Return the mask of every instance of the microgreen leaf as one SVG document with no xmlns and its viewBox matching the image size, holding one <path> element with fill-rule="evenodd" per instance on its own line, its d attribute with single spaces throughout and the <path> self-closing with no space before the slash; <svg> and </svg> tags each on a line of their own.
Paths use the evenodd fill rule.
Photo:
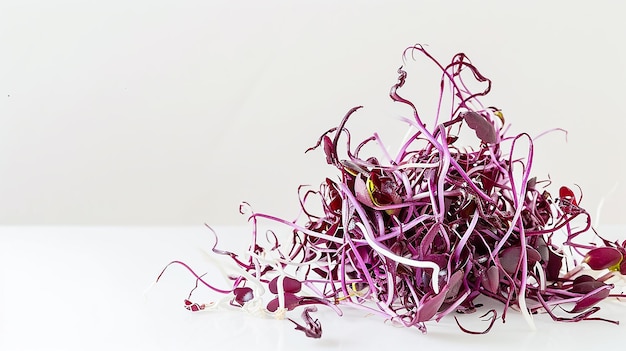
<svg viewBox="0 0 626 351">
<path fill-rule="evenodd" d="M 292 293 L 285 293 L 284 298 L 285 308 L 290 311 L 297 307 L 299 305 L 301 298 Z M 270 301 L 267 305 L 267 310 L 271 312 L 277 311 L 280 306 L 280 298 L 276 297 Z"/>
<path fill-rule="evenodd" d="M 234 301 L 240 306 L 242 306 L 247 302 L 253 299 L 254 297 L 253 291 L 251 288 L 247 287 L 242 287 L 238 288 L 233 289 L 234 296 Z"/>
<path fill-rule="evenodd" d="M 276 277 L 269 282 L 268 287 L 271 292 L 275 294 L 279 293 L 278 287 L 278 283 L 282 280 L 283 290 L 288 293 L 297 293 L 301 290 L 301 286 L 302 286 L 301 282 L 297 280 L 290 277 L 285 276 L 283 277 Z"/>
<path fill-rule="evenodd" d="M 572 292 L 586 294 L 591 292 L 599 288 L 606 286 L 604 282 L 599 281 L 592 277 L 588 275 L 581 275 L 574 279 L 572 283 L 572 288 L 569 290 Z"/>
<path fill-rule="evenodd" d="M 623 259 L 623 255 L 618 249 L 610 247 L 600 247 L 588 251 L 583 260 L 591 269 L 598 270 L 614 268 L 613 270 L 619 270 L 619 265 Z"/>
<path fill-rule="evenodd" d="M 486 119 L 485 117 L 478 113 L 473 111 L 468 111 L 470 112 L 463 113 L 462 116 L 466 122 L 469 127 L 475 131 L 477 137 L 481 139 L 484 143 L 497 143 L 497 135 L 493 124 Z"/>
<path fill-rule="evenodd" d="M 612 285 L 605 285 L 592 291 L 576 302 L 570 313 L 576 313 L 581 312 L 595 305 L 609 296 Z"/>
<path fill-rule="evenodd" d="M 496 294 L 498 290 L 500 277 L 499 274 L 499 268 L 496 266 L 490 266 L 484 273 L 482 277 L 482 283 L 485 288 L 492 293 Z"/>
</svg>

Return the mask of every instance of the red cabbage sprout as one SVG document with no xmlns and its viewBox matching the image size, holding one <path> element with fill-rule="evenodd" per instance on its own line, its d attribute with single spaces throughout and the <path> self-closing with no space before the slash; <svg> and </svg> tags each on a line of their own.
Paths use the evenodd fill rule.
<svg viewBox="0 0 626 351">
<path fill-rule="evenodd" d="M 196 283 L 226 296 L 230 306 L 282 318 L 293 310 L 302 309 L 302 325 L 288 317 L 307 337 L 320 338 L 322 333 L 321 323 L 310 316 L 318 305 L 330 308 L 341 316 L 343 307 L 358 308 L 404 326 L 426 331 L 426 321 L 439 321 L 448 314 L 473 312 L 479 307 L 475 299 L 482 295 L 501 302 L 503 311 L 490 310 L 481 317 L 488 317 L 489 325 L 484 331 L 471 331 L 458 324 L 463 332 L 478 334 L 489 332 L 498 317 L 504 321 L 509 307 L 519 311 L 532 327 L 534 314 L 545 313 L 556 321 L 606 320 L 595 316 L 600 309 L 597 304 L 606 298 L 624 296 L 612 293 L 611 277 L 626 273 L 626 242 L 611 242 L 600 237 L 591 225 L 591 215 L 580 206 L 582 197 L 566 186 L 561 186 L 556 197 L 549 192 L 551 180 L 539 180 L 531 175 L 535 139 L 526 133 L 510 135 L 502 111 L 494 107 L 486 107 L 479 101 L 490 92 L 491 83 L 463 53 L 456 54 L 448 64 L 442 64 L 420 45 L 406 49 L 403 60 L 421 55 L 441 73 L 438 108 L 432 124 L 427 124 L 415 105 L 400 93 L 409 76 L 403 66 L 398 69 L 398 81 L 391 87 L 390 96 L 392 100 L 409 108 L 413 116 L 402 119 L 410 129 L 397 154 L 391 155 L 381 147 L 384 157 L 362 155 L 366 145 L 382 143 L 377 133 L 352 148 L 348 122 L 363 106 L 351 108 L 337 126 L 326 131 L 308 152 L 322 147 L 327 163 L 337 168 L 337 178 L 326 178 L 317 189 L 300 188 L 301 216 L 296 220 L 286 220 L 267 214 L 253 212 L 245 202 L 240 209 L 253 225 L 249 251 L 239 254 L 218 249 L 217 237 L 211 252 L 231 258 L 239 270 L 228 276 L 231 286 L 219 289 L 182 261 L 172 261 L 159 276 L 172 264 L 181 265 L 195 275 Z M 288 240 L 279 240 L 275 232 L 267 231 L 265 245 L 257 233 L 259 219 L 286 227 L 290 234 Z M 192 311 L 206 310 L 218 304 L 195 304 L 190 293 L 183 306 Z M 458 146 L 459 134 L 466 128 L 472 129 L 472 146 Z M 581 233 L 592 233 L 602 243 L 580 242 Z M 308 208 L 312 200 L 323 210 L 320 215 Z M 468 85 L 483 85 L 484 89 L 477 92 L 469 90 Z M 271 294 L 271 301 L 263 300 L 266 288 Z M 339 146 L 347 148 L 344 156 L 339 151 Z"/>
</svg>

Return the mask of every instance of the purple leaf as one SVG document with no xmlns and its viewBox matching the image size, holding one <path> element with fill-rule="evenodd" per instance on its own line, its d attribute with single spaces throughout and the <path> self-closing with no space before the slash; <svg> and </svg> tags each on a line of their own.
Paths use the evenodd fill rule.
<svg viewBox="0 0 626 351">
<path fill-rule="evenodd" d="M 329 164 L 333 164 L 335 161 L 336 156 L 334 152 L 334 146 L 332 141 L 328 136 L 324 136 L 323 139 L 323 148 L 326 155 L 326 162 Z"/>
<path fill-rule="evenodd" d="M 284 292 L 289 293 L 297 293 L 301 290 L 301 286 L 302 286 L 301 282 L 295 279 L 285 276 L 283 279 L 283 288 Z M 268 287 L 270 291 L 274 294 L 278 294 L 279 293 L 277 285 L 280 277 L 274 277 L 270 282 Z"/>
<path fill-rule="evenodd" d="M 247 287 L 241 287 L 239 288 L 235 288 L 233 292 L 235 297 L 234 296 L 234 300 L 239 306 L 243 306 L 246 302 L 251 300 L 254 298 L 253 291 L 251 288 Z"/>
<path fill-rule="evenodd" d="M 612 285 L 605 285 L 605 286 L 597 289 L 589 293 L 576 302 L 575 306 L 573 308 L 569 313 L 577 313 L 585 310 L 593 306 L 604 299 L 609 296 Z"/>
<path fill-rule="evenodd" d="M 515 246 L 505 249 L 500 255 L 500 263 L 505 272 L 512 275 L 516 273 L 521 256 L 521 246 Z M 536 262 L 541 261 L 541 256 L 539 252 L 535 249 L 527 246 L 526 250 L 527 256 L 527 260 L 528 266 L 532 266 Z"/>
<path fill-rule="evenodd" d="M 546 271 L 546 279 L 553 281 L 558 279 L 559 275 L 562 265 L 563 261 L 563 257 L 549 249 L 549 257 L 547 262 Z"/>
<path fill-rule="evenodd" d="M 619 250 L 609 247 L 601 247 L 590 250 L 586 255 L 583 260 L 591 269 L 596 270 L 600 270 L 613 267 L 617 265 L 622 261 L 623 257 Z"/>
<path fill-rule="evenodd" d="M 357 200 L 363 204 L 369 207 L 376 207 L 372 200 L 368 190 L 366 182 L 360 173 L 354 180 L 354 189 Z"/>
<path fill-rule="evenodd" d="M 301 298 L 292 293 L 286 293 L 285 292 L 284 297 L 285 308 L 290 311 L 299 306 Z M 280 298 L 276 297 L 268 303 L 267 308 L 270 312 L 275 312 L 279 307 L 279 299 Z"/>
<path fill-rule="evenodd" d="M 464 275 L 464 271 L 458 270 L 450 278 L 448 282 L 438 294 L 428 296 L 422 300 L 422 303 L 418 310 L 418 322 L 428 321 L 438 312 L 446 299 L 456 297 L 457 293 L 461 286 Z"/>
<path fill-rule="evenodd" d="M 604 282 L 599 281 L 588 275 L 582 275 L 574 279 L 572 287 L 570 290 L 572 292 L 586 294 L 606 285 Z"/>
<path fill-rule="evenodd" d="M 497 135 L 493 124 L 484 117 L 478 113 L 473 111 L 472 111 L 461 114 L 469 127 L 475 131 L 477 137 L 486 143 L 497 143 Z"/>
<path fill-rule="evenodd" d="M 445 293 L 445 301 L 454 300 L 457 296 L 459 291 L 463 284 L 464 271 L 460 270 L 454 273 L 450 278 L 443 290 Z"/>
<path fill-rule="evenodd" d="M 431 295 L 425 298 L 422 303 L 418 311 L 419 315 L 417 321 L 421 322 L 430 320 L 439 310 L 443 303 L 446 297 L 446 291 L 442 291 L 435 295 Z"/>
<path fill-rule="evenodd" d="M 490 292 L 495 294 L 498 292 L 499 284 L 499 270 L 497 266 L 490 266 L 483 274 L 481 281 L 483 286 Z"/>
<path fill-rule="evenodd" d="M 197 312 L 205 309 L 206 307 L 206 305 L 205 304 L 201 304 L 195 303 L 187 299 L 185 299 L 184 302 L 184 307 L 188 310 L 193 312 Z"/>
</svg>

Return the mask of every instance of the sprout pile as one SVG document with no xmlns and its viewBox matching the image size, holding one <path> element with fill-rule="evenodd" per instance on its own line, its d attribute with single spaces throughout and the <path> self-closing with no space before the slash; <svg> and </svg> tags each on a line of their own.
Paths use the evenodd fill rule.
<svg viewBox="0 0 626 351">
<path fill-rule="evenodd" d="M 297 220 L 287 220 L 254 211 L 245 203 L 240 211 L 248 215 L 253 228 L 249 250 L 240 254 L 219 249 L 217 240 L 211 252 L 231 258 L 239 269 L 228 276 L 231 286 L 218 287 L 182 261 L 172 261 L 161 274 L 172 264 L 185 266 L 196 277 L 196 284 L 225 295 L 224 300 L 230 306 L 290 320 L 309 337 L 319 338 L 322 333 L 321 323 L 309 314 L 326 306 L 341 315 L 343 307 L 357 308 L 400 325 L 426 331 L 426 321 L 438 321 L 449 314 L 473 312 L 479 307 L 475 299 L 481 295 L 501 302 L 503 311 L 489 310 L 490 323 L 484 330 L 474 331 L 458 326 L 467 333 L 488 333 L 497 317 L 504 320 L 509 307 L 519 312 L 532 324 L 531 314 L 546 313 L 556 321 L 607 320 L 596 316 L 597 303 L 609 297 L 624 296 L 613 292 L 612 277 L 626 273 L 625 244 L 602 239 L 593 229 L 589 213 L 580 206 L 581 194 L 561 185 L 556 194 L 548 192 L 551 182 L 531 176 L 534 137 L 524 133 L 509 136 L 503 113 L 498 108 L 485 106 L 478 100 L 489 93 L 492 82 L 481 74 L 463 53 L 456 54 L 448 64 L 443 65 L 421 46 L 417 45 L 406 49 L 403 60 L 420 55 L 441 72 L 440 97 L 434 120 L 427 124 L 414 104 L 400 93 L 408 77 L 407 71 L 400 66 L 398 81 L 391 87 L 390 98 L 412 110 L 412 117 L 402 119 L 408 126 L 408 133 L 395 156 L 380 147 L 384 157 L 363 155 L 366 145 L 383 145 L 378 134 L 354 145 L 351 140 L 347 122 L 362 106 L 351 109 L 336 127 L 325 132 L 310 150 L 323 150 L 327 162 L 338 170 L 336 178 L 326 178 L 318 188 L 299 191 L 302 214 Z M 289 240 L 279 240 L 275 232 L 257 233 L 259 219 L 288 228 Z M 192 312 L 217 307 L 193 302 L 191 292 L 184 305 Z M 469 128 L 474 145 L 457 145 L 460 133 Z M 580 234 L 589 232 L 600 242 L 580 242 Z M 299 309 L 303 320 L 298 322 L 286 316 Z M 469 90 L 471 84 L 487 87 L 478 92 Z M 321 212 L 308 209 L 312 200 Z"/>
</svg>

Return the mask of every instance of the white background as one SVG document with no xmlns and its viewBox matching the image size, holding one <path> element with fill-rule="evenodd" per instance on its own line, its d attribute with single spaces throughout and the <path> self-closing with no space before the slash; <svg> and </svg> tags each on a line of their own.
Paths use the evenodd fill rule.
<svg viewBox="0 0 626 351">
<path fill-rule="evenodd" d="M 4 1 L 0 2 L 0 224 L 160 225 L 245 224 L 245 220 L 238 212 L 239 201 L 249 201 L 255 210 L 292 218 L 298 211 L 297 187 L 301 184 L 318 184 L 333 173 L 320 152 L 304 154 L 322 132 L 338 124 L 346 111 L 356 105 L 366 106 L 348 127 L 361 139 L 378 130 L 393 148 L 405 126 L 396 120 L 400 110 L 387 98 L 405 47 L 422 42 L 444 63 L 456 52 L 465 52 L 485 75 L 493 80 L 492 94 L 482 102 L 502 108 L 514 132 L 528 131 L 532 136 L 557 126 L 569 130 L 567 143 L 562 133 L 554 133 L 536 141 L 534 173 L 540 178 L 551 177 L 557 186 L 579 184 L 585 194 L 581 205 L 595 214 L 601 206 L 602 223 L 624 223 L 622 200 L 626 195 L 623 128 L 626 63 L 624 10 L 618 1 L 405 1 L 364 2 L 346 1 Z M 410 97 L 418 104 L 431 106 L 436 102 L 428 95 Z M 429 80 L 424 87 L 438 88 Z"/>
</svg>

